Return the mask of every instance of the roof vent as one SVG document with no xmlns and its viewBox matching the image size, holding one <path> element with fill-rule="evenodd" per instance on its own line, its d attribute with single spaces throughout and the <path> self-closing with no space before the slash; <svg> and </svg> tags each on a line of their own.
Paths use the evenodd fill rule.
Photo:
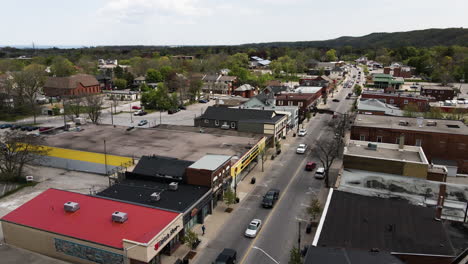
<svg viewBox="0 0 468 264">
<path fill-rule="evenodd" d="M 80 209 L 80 207 L 79 203 L 74 202 L 70 201 L 64 204 L 64 210 L 68 212 L 74 212 Z"/>
<path fill-rule="evenodd" d="M 176 191 L 178 188 L 178 183 L 176 182 L 171 182 L 169 185 L 169 189 L 173 191 Z"/>
<path fill-rule="evenodd" d="M 114 222 L 123 223 L 127 221 L 128 219 L 128 215 L 127 213 L 115 211 L 112 215 L 112 221 Z"/>
<path fill-rule="evenodd" d="M 376 253 L 380 251 L 378 248 L 373 248 L 369 251 L 372 252 Z"/>
<path fill-rule="evenodd" d="M 408 121 L 400 120 L 399 123 L 400 126 L 408 126 L 409 124 L 409 122 Z"/>
<path fill-rule="evenodd" d="M 158 192 L 155 192 L 151 194 L 150 197 L 152 202 L 155 202 L 160 200 L 161 196 L 162 195 Z"/>
<path fill-rule="evenodd" d="M 430 126 L 437 126 L 437 122 L 435 121 L 427 121 L 427 124 L 425 125 Z"/>
<path fill-rule="evenodd" d="M 367 149 L 372 150 L 377 150 L 377 144 L 373 143 L 368 143 Z"/>
</svg>

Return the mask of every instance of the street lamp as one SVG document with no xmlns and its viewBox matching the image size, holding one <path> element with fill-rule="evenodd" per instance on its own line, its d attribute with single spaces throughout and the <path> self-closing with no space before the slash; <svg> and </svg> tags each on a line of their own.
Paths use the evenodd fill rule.
<svg viewBox="0 0 468 264">
<path fill-rule="evenodd" d="M 281 264 L 280 263 L 267 253 L 262 249 L 258 247 L 255 246 L 251 248 L 256 249 L 260 251 L 264 254 L 275 263 L 277 264 Z"/>
</svg>

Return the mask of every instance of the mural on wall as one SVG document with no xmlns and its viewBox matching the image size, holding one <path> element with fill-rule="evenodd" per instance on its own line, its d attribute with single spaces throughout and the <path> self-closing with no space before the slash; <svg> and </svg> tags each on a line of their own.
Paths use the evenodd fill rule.
<svg viewBox="0 0 468 264">
<path fill-rule="evenodd" d="M 124 263 L 124 259 L 122 255 L 114 253 L 100 249 L 87 246 L 64 240 L 55 238 L 55 248 L 57 252 L 63 253 L 67 255 L 83 259 L 97 263 L 106 264 L 104 263 L 122 264 Z"/>
</svg>

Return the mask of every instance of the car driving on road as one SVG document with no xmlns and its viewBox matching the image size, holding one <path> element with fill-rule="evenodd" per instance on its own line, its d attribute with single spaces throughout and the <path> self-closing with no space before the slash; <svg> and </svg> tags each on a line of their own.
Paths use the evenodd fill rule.
<svg viewBox="0 0 468 264">
<path fill-rule="evenodd" d="M 236 263 L 237 255 L 237 254 L 236 250 L 228 248 L 225 248 L 218 256 L 215 261 L 214 264 L 232 264 Z"/>
<path fill-rule="evenodd" d="M 316 171 L 314 177 L 318 179 L 323 179 L 325 176 L 325 171 L 323 167 L 319 167 Z"/>
<path fill-rule="evenodd" d="M 300 129 L 298 135 L 303 137 L 304 136 L 307 134 L 307 130 L 305 129 Z"/>
<path fill-rule="evenodd" d="M 296 153 L 299 154 L 304 154 L 307 150 L 308 147 L 307 144 L 299 144 L 299 145 L 296 150 Z"/>
<path fill-rule="evenodd" d="M 143 126 L 148 124 L 148 121 L 146 120 L 141 120 L 138 124 L 138 126 Z"/>
<path fill-rule="evenodd" d="M 276 202 L 279 198 L 279 193 L 281 192 L 277 189 L 271 189 L 263 196 L 262 205 L 265 208 L 272 208 Z"/>
<path fill-rule="evenodd" d="M 245 232 L 245 236 L 248 237 L 252 238 L 256 237 L 257 234 L 260 230 L 262 226 L 262 221 L 258 219 L 253 219 L 249 224 Z"/>
</svg>

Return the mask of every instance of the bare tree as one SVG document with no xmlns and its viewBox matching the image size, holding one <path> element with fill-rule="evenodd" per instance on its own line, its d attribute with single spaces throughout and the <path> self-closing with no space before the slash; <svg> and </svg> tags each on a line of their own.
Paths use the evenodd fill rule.
<svg viewBox="0 0 468 264">
<path fill-rule="evenodd" d="M 63 103 L 64 105 L 64 109 L 65 109 L 69 110 L 67 112 L 71 113 L 72 117 L 70 118 L 73 119 L 73 117 L 78 118 L 83 110 L 84 106 L 83 107 L 84 102 L 83 97 L 74 95 L 64 99 Z"/>
<path fill-rule="evenodd" d="M 45 66 L 36 64 L 32 64 L 28 66 L 22 71 L 13 74 L 13 79 L 16 85 L 18 92 L 18 96 L 22 96 L 24 98 L 24 102 L 30 106 L 34 119 L 34 123 L 36 123 L 37 109 L 37 97 L 39 93 L 40 93 L 46 77 L 45 72 Z"/>
<path fill-rule="evenodd" d="M 102 112 L 103 100 L 102 96 L 96 95 L 90 95 L 85 97 L 85 106 L 87 107 L 89 118 L 90 118 L 92 123 L 97 124 L 99 123 L 101 116 Z"/>
<path fill-rule="evenodd" d="M 341 146 L 340 140 L 330 139 L 329 140 L 317 141 L 316 144 L 316 148 L 319 158 L 319 159 L 323 166 L 325 171 L 325 177 L 324 179 L 326 187 L 328 188 L 330 187 L 329 178 L 329 171 L 335 159 L 339 156 L 340 152 L 340 144 Z"/>
<path fill-rule="evenodd" d="M 48 151 L 46 147 L 40 146 L 40 139 L 32 135 L 28 135 L 17 131 L 8 131 L 0 136 L 0 180 L 5 181 L 19 181 L 22 177 L 25 164 L 31 163 L 41 158 L 41 156 L 46 155 Z"/>
</svg>

